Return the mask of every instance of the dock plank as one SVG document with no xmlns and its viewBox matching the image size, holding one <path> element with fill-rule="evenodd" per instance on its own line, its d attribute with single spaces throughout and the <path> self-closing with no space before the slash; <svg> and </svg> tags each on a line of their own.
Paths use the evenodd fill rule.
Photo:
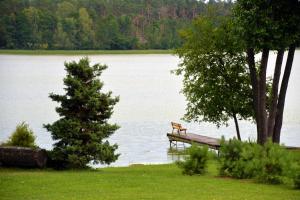
<svg viewBox="0 0 300 200">
<path fill-rule="evenodd" d="M 201 135 L 197 134 L 189 133 L 183 134 L 182 132 L 181 134 L 175 133 L 167 133 L 167 137 L 169 138 L 170 144 L 170 146 L 173 141 L 178 142 L 182 142 L 192 144 L 192 143 L 196 143 L 204 145 L 206 145 L 211 148 L 217 150 L 219 150 L 220 146 L 220 139 L 215 138 Z M 291 150 L 300 150 L 300 147 L 288 146 L 284 146 L 284 148 Z"/>
<path fill-rule="evenodd" d="M 208 145 L 210 148 L 218 150 L 220 146 L 220 140 L 216 138 L 206 136 L 190 133 L 183 134 L 171 133 L 167 133 L 167 137 L 169 138 L 170 143 L 172 143 L 174 141 L 179 142 L 177 141 L 191 144 L 192 143 L 197 143 L 205 145 Z"/>
</svg>

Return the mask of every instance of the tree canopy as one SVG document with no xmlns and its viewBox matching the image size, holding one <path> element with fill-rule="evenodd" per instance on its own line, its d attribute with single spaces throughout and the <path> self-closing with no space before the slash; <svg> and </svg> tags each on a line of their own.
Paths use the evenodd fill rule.
<svg viewBox="0 0 300 200">
<path fill-rule="evenodd" d="M 264 144 L 269 136 L 275 142 L 280 143 L 280 135 L 282 123 L 285 100 L 289 79 L 292 67 L 295 49 L 299 45 L 300 37 L 300 2 L 297 0 L 288 0 L 284 1 L 278 0 L 257 0 L 253 1 L 245 0 L 237 0 L 234 7 L 233 18 L 235 22 L 235 27 L 241 42 L 244 46 L 244 51 L 247 52 L 247 63 L 249 68 L 252 88 L 252 96 L 256 122 L 257 126 L 257 138 L 259 143 Z M 277 56 L 273 78 L 272 88 L 272 92 L 269 103 L 266 96 L 267 86 L 266 74 L 269 55 L 270 50 L 277 50 Z M 281 84 L 279 84 L 284 53 L 285 50 L 288 50 L 288 55 Z M 256 62 L 257 53 L 261 53 L 261 57 L 260 62 Z"/>
<path fill-rule="evenodd" d="M 233 8 L 233 13 L 230 17 L 233 24 L 225 29 L 219 37 L 216 33 L 221 30 L 216 20 L 209 23 L 215 25 L 215 28 L 207 22 L 201 22 L 202 18 L 195 23 L 191 29 L 184 34 L 186 40 L 182 49 L 177 52 L 183 59 L 181 66 L 177 72 L 184 74 L 184 91 L 189 102 L 186 117 L 188 119 L 210 121 L 215 123 L 226 122 L 230 114 L 230 110 L 236 106 L 244 109 L 243 104 L 238 102 L 238 99 L 245 103 L 252 102 L 253 105 L 254 117 L 257 127 L 257 143 L 264 144 L 269 136 L 274 142 L 279 143 L 282 124 L 285 99 L 292 67 L 295 50 L 300 43 L 300 2 L 297 0 L 289 0 L 285 1 L 275 0 L 256 0 L 252 1 L 246 0 L 237 0 Z M 222 70 L 217 68 L 223 66 L 230 72 L 236 72 L 231 66 L 245 66 L 247 62 L 247 70 L 241 71 L 237 75 L 244 78 L 240 80 L 236 79 L 239 84 L 247 86 L 243 80 L 251 80 L 251 92 L 236 85 L 231 85 L 235 83 L 235 78 L 222 81 L 222 72 L 224 77 L 230 77 L 235 75 L 235 73 L 225 74 Z M 266 74 L 268 65 L 269 53 L 272 49 L 277 52 L 274 74 L 272 78 L 272 85 L 269 84 Z M 244 92 L 235 98 L 231 90 L 226 90 L 226 86 L 232 86 Z M 284 69 L 282 69 L 283 58 L 285 50 L 288 50 L 288 54 Z M 251 109 L 248 109 L 248 116 L 251 116 Z M 284 71 L 281 79 L 281 71 Z M 233 56 L 239 55 L 238 59 Z M 228 54 L 228 52 L 233 52 L 233 54 Z M 226 97 L 226 93 L 231 95 Z"/>
<path fill-rule="evenodd" d="M 182 32 L 182 35 L 184 43 L 182 47 L 177 50 L 177 53 L 182 60 L 176 72 L 183 75 L 183 91 L 188 101 L 185 119 L 189 121 L 205 121 L 214 123 L 218 125 L 227 124 L 228 119 L 234 119 L 236 125 L 237 137 L 241 140 L 237 119 L 247 119 L 253 116 L 250 81 L 246 64 L 246 58 L 240 47 L 237 39 L 234 35 L 231 21 L 224 18 L 216 17 L 218 18 L 200 17 L 194 21 L 191 27 Z"/>
</svg>

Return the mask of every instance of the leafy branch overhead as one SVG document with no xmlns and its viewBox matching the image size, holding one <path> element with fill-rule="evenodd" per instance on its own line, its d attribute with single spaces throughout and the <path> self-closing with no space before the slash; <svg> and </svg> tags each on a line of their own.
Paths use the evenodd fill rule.
<svg viewBox="0 0 300 200">
<path fill-rule="evenodd" d="M 227 123 L 229 119 L 234 118 L 236 125 L 237 137 L 240 139 L 239 129 L 237 119 L 250 119 L 253 115 L 250 81 L 246 64 L 246 58 L 240 47 L 237 39 L 233 33 L 232 24 L 228 19 L 221 17 L 215 18 L 201 17 L 194 21 L 192 27 L 181 32 L 184 43 L 182 48 L 177 49 L 177 53 L 182 60 L 176 72 L 179 75 L 183 75 L 183 91 L 188 101 L 185 119 L 189 121 L 203 121 L 215 123 L 218 126 Z"/>
</svg>

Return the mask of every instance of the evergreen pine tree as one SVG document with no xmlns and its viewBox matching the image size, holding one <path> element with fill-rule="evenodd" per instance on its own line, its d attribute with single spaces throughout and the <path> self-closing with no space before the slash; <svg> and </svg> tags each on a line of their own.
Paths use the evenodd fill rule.
<svg viewBox="0 0 300 200">
<path fill-rule="evenodd" d="M 91 161 L 96 164 L 101 163 L 109 164 L 117 159 L 119 155 L 114 153 L 117 148 L 117 144 L 111 145 L 106 139 L 119 128 L 116 124 L 109 124 L 108 121 L 112 114 L 114 105 L 119 101 L 119 97 L 112 97 L 112 92 L 104 93 L 100 92 L 104 84 L 97 78 L 107 66 L 98 64 L 90 66 L 88 58 L 83 58 L 77 63 L 75 62 L 65 63 L 67 74 L 64 82 L 66 95 L 59 95 L 51 93 L 49 97 L 54 101 L 59 102 L 60 106 L 55 109 L 61 118 L 52 124 L 43 125 L 52 135 L 52 137 L 55 141 L 54 147 L 50 154 L 51 160 L 55 163 L 55 167 L 64 168 L 84 168 Z"/>
</svg>

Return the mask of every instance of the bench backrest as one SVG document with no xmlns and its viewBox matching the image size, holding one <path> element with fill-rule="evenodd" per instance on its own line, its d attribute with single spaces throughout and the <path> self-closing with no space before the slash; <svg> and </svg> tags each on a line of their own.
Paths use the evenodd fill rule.
<svg viewBox="0 0 300 200">
<path fill-rule="evenodd" d="M 181 124 L 173 122 L 171 122 L 172 128 L 177 129 L 181 129 L 182 128 Z"/>
</svg>

